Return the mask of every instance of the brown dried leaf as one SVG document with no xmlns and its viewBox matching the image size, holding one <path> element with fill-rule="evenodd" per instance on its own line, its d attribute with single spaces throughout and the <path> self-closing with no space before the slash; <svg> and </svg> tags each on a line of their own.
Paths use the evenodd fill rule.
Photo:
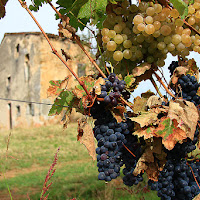
<svg viewBox="0 0 200 200">
<path fill-rule="evenodd" d="M 155 129 L 153 135 L 154 133 L 155 137 L 162 137 L 162 142 L 166 149 L 171 150 L 172 150 L 177 142 L 182 143 L 183 140 L 187 138 L 187 136 L 185 132 L 177 126 L 179 125 L 175 119 L 172 120 L 168 117 L 162 117 L 160 122 L 157 128 Z"/>
<path fill-rule="evenodd" d="M 144 112 L 140 115 L 136 117 L 131 118 L 131 120 L 136 122 L 141 125 L 140 126 L 142 129 L 143 127 L 151 125 L 151 124 L 156 122 L 158 120 L 157 118 L 157 114 L 153 112 L 149 111 L 151 112 Z"/>
<path fill-rule="evenodd" d="M 124 106 L 120 105 L 117 106 L 112 108 L 112 113 L 115 118 L 116 119 L 118 123 L 122 122 L 125 118 L 124 114 L 126 110 L 126 108 Z"/>
<path fill-rule="evenodd" d="M 105 85 L 105 80 L 101 77 L 99 77 L 95 83 L 93 89 L 94 87 L 95 94 L 100 95 L 101 93 L 101 85 Z"/>
<path fill-rule="evenodd" d="M 77 140 L 80 141 L 81 144 L 85 144 L 83 145 L 87 148 L 89 155 L 93 158 L 91 159 L 96 160 L 96 152 L 95 147 L 94 136 L 92 127 L 88 124 L 87 119 L 84 117 L 83 117 L 78 120 L 78 131 Z"/>
<path fill-rule="evenodd" d="M 65 36 L 67 38 L 72 38 L 72 33 L 66 29 L 64 28 L 63 27 L 60 23 L 59 30 L 58 28 L 59 32 L 60 34 L 61 32 L 61 35 Z"/>
<path fill-rule="evenodd" d="M 151 68 L 151 64 L 145 63 L 143 63 L 139 66 L 135 67 L 132 71 L 133 76 L 135 77 L 140 76 L 145 73 L 145 72 Z"/>
<path fill-rule="evenodd" d="M 149 179 L 156 181 L 158 180 L 159 170 L 163 168 L 163 167 L 166 162 L 166 154 L 164 151 L 163 153 L 161 139 L 159 138 L 154 138 L 153 143 L 148 143 L 144 152 L 138 161 L 136 165 L 136 167 L 133 173 L 134 175 L 138 175 L 139 174 L 143 171 L 146 171 L 146 173 Z M 160 164 L 161 162 L 162 164 L 161 166 Z M 157 159 L 154 158 L 156 157 Z M 158 163 L 159 162 L 159 165 Z"/>
<path fill-rule="evenodd" d="M 174 85 L 175 84 L 178 82 L 178 78 L 182 76 L 182 75 L 186 75 L 187 71 L 189 70 L 188 67 L 185 67 L 181 66 L 176 68 L 175 69 L 173 73 L 173 77 L 172 75 L 171 81 Z"/>
<path fill-rule="evenodd" d="M 154 135 L 152 134 L 155 128 L 152 126 L 153 127 L 149 126 L 151 127 L 143 128 L 139 129 L 133 132 L 133 135 L 137 135 L 139 137 L 144 137 L 144 141 L 145 140 L 152 138 L 153 138 Z"/>
<path fill-rule="evenodd" d="M 149 98 L 147 101 L 146 105 L 150 108 L 153 106 L 158 105 L 162 105 L 163 99 L 155 95 L 154 95 L 150 97 Z"/>
<path fill-rule="evenodd" d="M 138 95 L 134 100 L 134 103 L 132 107 L 134 113 L 137 114 L 142 113 L 140 112 L 145 112 L 146 110 L 146 103 L 148 99 L 139 97 Z"/>
<path fill-rule="evenodd" d="M 63 90 L 67 88 L 69 90 L 73 89 L 73 86 L 74 88 L 76 84 L 77 86 L 77 81 L 75 81 L 74 77 L 71 76 L 73 75 L 68 75 L 64 80 L 60 82 L 61 81 L 51 81 L 51 83 L 53 83 L 47 90 L 47 94 L 48 98 L 50 96 L 56 96 L 54 95 L 58 96 Z"/>
<path fill-rule="evenodd" d="M 199 194 L 194 198 L 192 199 L 194 200 L 200 200 L 200 194 Z"/>
<path fill-rule="evenodd" d="M 192 59 L 188 60 L 188 64 L 189 72 L 188 73 L 194 76 L 195 76 L 195 77 L 199 83 L 199 69 L 197 65 L 195 60 L 194 59 L 193 57 Z"/>
<path fill-rule="evenodd" d="M 69 121 L 70 123 L 70 118 L 69 118 L 71 114 L 72 113 L 68 113 L 66 114 L 65 112 L 63 119 L 62 118 L 63 124 L 63 129 L 66 129 L 68 125 Z"/>
<path fill-rule="evenodd" d="M 148 98 L 156 94 L 154 93 L 149 90 L 146 92 L 141 94 L 141 97 L 144 98 Z"/>
<path fill-rule="evenodd" d="M 200 96 L 200 86 L 197 91 L 197 95 Z"/>
<path fill-rule="evenodd" d="M 197 124 L 199 117 L 198 111 L 195 105 L 191 102 L 180 99 L 178 99 L 174 101 L 170 101 L 169 106 L 169 108 L 168 117 L 173 120 L 174 119 L 176 120 L 178 124 L 177 126 L 185 132 L 186 132 L 186 136 L 193 140 Z"/>
<path fill-rule="evenodd" d="M 86 87 L 86 88 L 88 91 L 92 91 L 94 84 L 95 80 L 90 76 L 83 76 L 85 77 L 80 77 L 80 81 L 83 81 Z M 82 86 L 78 84 L 79 85 L 76 85 L 74 90 L 73 91 L 74 95 L 78 98 L 81 99 L 84 95 L 85 97 L 86 93 Z"/>
<path fill-rule="evenodd" d="M 5 6 L 8 0 L 0 0 L 0 19 L 4 17 L 6 12 L 5 10 Z"/>
</svg>

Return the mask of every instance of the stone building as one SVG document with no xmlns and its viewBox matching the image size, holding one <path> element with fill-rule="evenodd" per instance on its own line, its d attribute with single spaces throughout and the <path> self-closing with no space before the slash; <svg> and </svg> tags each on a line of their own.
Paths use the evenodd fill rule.
<svg viewBox="0 0 200 200">
<path fill-rule="evenodd" d="M 49 83 L 50 80 L 63 80 L 66 76 L 70 74 L 69 70 L 65 67 L 59 59 L 52 53 L 48 43 L 42 34 L 37 32 L 24 32 L 20 33 L 6 33 L 0 45 L 0 113 L 0 128 L 26 127 L 29 126 L 42 125 L 55 122 L 55 117 L 49 117 L 48 113 L 51 106 L 40 104 L 31 103 L 31 102 L 46 103 L 52 103 L 53 101 L 47 97 L 47 90 L 50 84 Z M 80 76 L 89 73 L 90 66 L 89 65 L 89 60 L 78 46 L 78 45 L 67 39 L 59 39 L 57 35 L 48 34 L 49 38 L 56 49 L 60 54 L 62 49 L 71 56 L 72 60 L 68 60 L 69 66 Z M 10 101 L 13 100 L 18 100 L 25 101 L 27 102 Z M 11 100 L 2 100 L 2 98 Z"/>
</svg>

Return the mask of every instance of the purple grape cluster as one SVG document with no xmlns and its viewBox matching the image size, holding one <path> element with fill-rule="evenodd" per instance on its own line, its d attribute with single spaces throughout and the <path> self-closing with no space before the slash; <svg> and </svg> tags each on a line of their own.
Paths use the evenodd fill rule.
<svg viewBox="0 0 200 200">
<path fill-rule="evenodd" d="M 200 98 L 197 94 L 197 91 L 199 87 L 199 83 L 197 81 L 195 77 L 188 74 L 186 75 L 184 75 L 178 79 L 178 83 L 181 87 L 181 89 L 178 89 L 178 95 L 179 97 L 183 97 L 184 100 L 185 98 L 185 100 L 193 102 L 195 105 L 199 105 L 200 103 Z"/>
<path fill-rule="evenodd" d="M 130 134 L 125 135 L 125 139 L 127 140 L 126 146 L 135 156 L 135 157 L 124 147 L 123 146 L 122 153 L 122 157 L 125 167 L 123 170 L 124 178 L 123 176 L 123 181 L 125 185 L 130 186 L 136 185 L 143 180 L 142 174 L 140 174 L 136 176 L 133 175 L 133 172 L 140 157 L 142 153 L 142 150 L 141 145 L 138 141 L 137 137 L 131 134 L 133 130 L 133 122 L 129 119 L 127 119 L 128 129 L 129 127 Z"/>
<path fill-rule="evenodd" d="M 170 72 L 170 76 L 172 76 L 174 71 L 176 68 L 177 67 L 179 66 L 178 61 L 172 61 L 169 67 L 168 68 Z"/>
<path fill-rule="evenodd" d="M 108 78 L 105 79 L 106 82 L 104 86 L 103 84 L 101 87 L 101 94 L 99 96 L 100 98 L 104 98 L 104 102 L 108 104 L 110 103 L 114 106 L 117 106 L 118 103 L 117 100 L 122 95 L 125 99 L 129 99 L 130 98 L 130 94 L 129 92 L 125 90 L 125 84 L 126 84 L 124 80 L 119 80 L 117 76 L 113 73 L 110 73 L 108 77 Z"/>
<path fill-rule="evenodd" d="M 94 133 L 95 137 L 98 142 L 98 147 L 96 148 L 97 158 L 97 165 L 99 173 L 98 178 L 100 180 L 110 181 L 113 179 L 117 178 L 120 174 L 120 168 L 123 164 L 122 158 L 122 154 L 121 150 L 123 146 L 127 142 L 124 135 L 129 134 L 128 126 L 126 122 L 117 123 L 115 119 L 111 118 L 109 123 L 99 124 L 98 120 L 95 121 Z"/>
<path fill-rule="evenodd" d="M 197 184 L 194 178 L 194 175 L 199 183 L 200 179 L 200 163 L 195 161 L 188 161 L 185 159 L 177 160 L 173 159 L 175 160 L 168 160 L 162 172 L 160 172 L 158 182 L 148 181 L 149 187 L 153 190 L 157 190 L 158 192 L 158 196 L 162 198 L 160 199 L 167 200 L 191 200 L 197 195 L 200 193 L 200 189 Z"/>
</svg>

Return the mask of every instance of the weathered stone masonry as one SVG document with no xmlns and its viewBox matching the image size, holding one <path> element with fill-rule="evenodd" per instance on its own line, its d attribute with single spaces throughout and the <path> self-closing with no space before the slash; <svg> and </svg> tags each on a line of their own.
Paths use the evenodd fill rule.
<svg viewBox="0 0 200 200">
<path fill-rule="evenodd" d="M 70 74 L 69 71 L 62 63 L 52 52 L 47 42 L 41 33 L 35 32 L 29 32 L 27 33 L 7 33 L 5 34 L 0 46 L 0 98 L 15 99 L 32 102 L 37 102 L 52 103 L 53 101 L 47 97 L 47 88 L 48 90 L 50 80 L 63 80 L 66 76 Z M 50 106 L 30 103 L 25 103 L 0 100 L 0 128 L 23 127 L 49 124 L 59 120 L 54 117 L 49 117 L 48 114 Z M 73 58 L 67 62 L 73 69 L 76 72 L 80 75 L 88 74 L 89 72 L 90 66 L 88 66 L 88 58 L 83 53 L 81 49 L 75 44 L 69 40 L 65 39 L 66 40 L 59 39 L 57 35 L 48 34 L 54 47 L 61 53 L 61 49 L 63 49 Z"/>
</svg>

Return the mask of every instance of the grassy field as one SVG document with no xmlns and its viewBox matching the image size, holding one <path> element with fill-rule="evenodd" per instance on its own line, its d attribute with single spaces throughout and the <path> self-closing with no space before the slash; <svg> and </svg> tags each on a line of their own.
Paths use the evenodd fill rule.
<svg viewBox="0 0 200 200">
<path fill-rule="evenodd" d="M 63 131 L 62 126 L 60 125 L 28 129 L 18 129 L 12 130 L 10 138 L 8 150 L 7 149 L 7 143 L 10 132 L 8 131 L 0 131 L 0 149 L 1 153 L 0 166 L 0 200 L 6 200 L 11 199 L 11 195 L 13 200 L 23 200 L 28 199 L 27 194 L 28 194 L 31 200 L 36 200 L 40 199 L 43 183 L 49 168 L 51 165 L 57 150 L 60 146 L 60 150 L 58 154 L 58 160 L 55 173 L 51 180 L 52 184 L 49 190 L 49 200 L 66 200 L 74 198 L 78 200 L 141 200 L 158 200 L 156 193 L 147 191 L 145 181 L 137 186 L 130 188 L 124 186 L 120 177 L 107 184 L 105 182 L 97 180 L 98 170 L 97 172 L 96 162 L 92 161 L 87 152 L 86 148 L 77 141 L 77 128 L 76 124 L 70 124 L 68 128 Z"/>
</svg>

